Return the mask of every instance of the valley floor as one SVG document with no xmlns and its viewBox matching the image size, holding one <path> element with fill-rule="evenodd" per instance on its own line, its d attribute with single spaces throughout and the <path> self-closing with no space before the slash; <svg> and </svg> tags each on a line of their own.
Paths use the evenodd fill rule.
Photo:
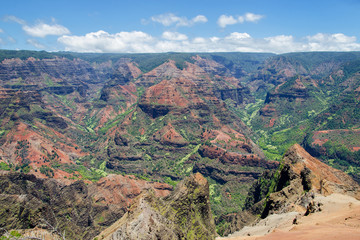
<svg viewBox="0 0 360 240">
<path fill-rule="evenodd" d="M 293 212 L 282 214 L 275 214 L 269 216 L 253 226 L 244 228 L 240 231 L 233 234 L 227 237 L 217 238 L 217 240 L 272 240 L 291 239 L 304 240 L 309 239 L 316 240 L 320 240 L 324 239 L 329 240 L 342 239 L 351 240 L 360 239 L 360 201 L 348 196 L 339 194 L 332 194 L 332 195 L 325 197 L 321 195 L 316 196 L 314 201 L 317 203 L 322 203 L 321 210 L 320 212 L 313 213 L 307 216 L 303 216 L 303 212 Z M 297 224 L 293 224 L 294 218 L 297 218 Z"/>
</svg>

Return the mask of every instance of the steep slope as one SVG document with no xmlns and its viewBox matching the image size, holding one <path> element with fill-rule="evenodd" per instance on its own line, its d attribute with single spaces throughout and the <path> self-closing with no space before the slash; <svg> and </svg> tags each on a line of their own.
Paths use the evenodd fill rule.
<svg viewBox="0 0 360 240">
<path fill-rule="evenodd" d="M 46 109 L 39 91 L 23 91 L 8 89 L 2 89 L 0 101 L 2 122 L 0 124 L 1 129 L 0 142 L 0 159 L 6 164 L 15 170 L 19 169 L 24 172 L 29 172 L 41 177 L 53 177 L 60 178 L 69 177 L 72 175 L 57 169 L 52 169 L 50 165 L 59 164 L 74 164 L 75 159 L 87 155 L 84 151 L 81 151 L 75 140 L 66 136 L 68 132 L 77 133 L 76 129 L 68 124 L 65 120 L 54 113 Z"/>
<path fill-rule="evenodd" d="M 183 180 L 170 195 L 164 198 L 157 198 L 152 191 L 146 192 L 138 197 L 134 202 L 126 214 L 109 228 L 99 234 L 98 239 L 153 239 L 214 239 L 215 235 L 215 227 L 210 209 L 209 194 L 209 186 L 207 180 L 200 174 L 198 173 Z"/>
<path fill-rule="evenodd" d="M 192 173 L 200 172 L 209 179 L 211 207 L 219 225 L 235 220 L 246 222 L 235 213 L 251 202 L 244 201 L 252 183 L 259 180 L 264 171 L 277 169 L 280 158 L 292 144 L 300 143 L 324 162 L 348 172 L 355 179 L 360 180 L 358 128 L 360 75 L 359 53 L 296 53 L 279 55 L 236 53 L 202 54 L 180 53 L 152 54 L 114 54 L 36 53 L 16 52 L 11 53 L 0 51 L 0 168 L 6 170 L 28 172 L 42 178 L 57 178 L 69 185 L 82 178 L 89 184 L 111 173 L 134 174 L 144 179 L 169 182 L 173 185 Z M 263 185 L 263 192 L 257 197 L 260 201 L 267 193 Z M 7 59 L 2 55 L 21 57 Z M 111 197 L 106 197 L 103 202 L 111 202 Z M 106 184 L 97 189 L 101 193 Z"/>
<path fill-rule="evenodd" d="M 243 108 L 228 104 L 229 108 L 241 117 L 244 122 L 258 135 L 257 143 L 262 149 L 268 158 L 280 160 L 281 157 L 290 146 L 295 143 L 303 144 L 307 150 L 327 163 L 352 175 L 355 179 L 359 179 L 358 158 L 357 148 L 360 144 L 356 137 L 350 139 L 346 132 L 355 130 L 351 135 L 355 137 L 358 127 L 358 109 L 359 97 L 358 92 L 359 84 L 359 54 L 355 52 L 343 53 L 322 52 L 318 53 L 298 53 L 284 54 L 267 59 L 263 66 L 248 76 L 247 85 L 256 97 L 256 102 L 248 104 Z M 316 141 L 319 131 L 329 131 L 335 137 L 325 145 L 317 146 Z"/>
<path fill-rule="evenodd" d="M 185 63 L 187 67 L 179 70 L 172 60 L 139 77 L 135 82 L 140 85 L 149 86 L 142 95 L 136 107 L 128 113 L 120 123 L 109 130 L 104 140 L 99 141 L 99 147 L 107 150 L 98 156 L 105 161 L 107 168 L 128 173 L 142 174 L 154 179 L 164 179 L 168 181 L 177 181 L 193 172 L 200 172 L 213 180 L 213 186 L 216 190 L 212 197 L 218 199 L 214 204 L 221 205 L 215 213 L 216 215 L 236 211 L 243 202 L 250 183 L 257 179 L 265 169 L 272 169 L 277 167 L 277 163 L 266 160 L 262 152 L 251 139 L 251 131 L 241 120 L 228 110 L 223 101 L 217 98 L 215 92 L 219 91 L 220 86 L 224 89 L 231 89 L 230 83 L 208 74 L 205 70 L 195 64 Z M 226 190 L 234 193 L 235 198 L 230 198 Z M 238 99 L 239 105 L 246 102 Z M 243 182 L 242 186 L 238 187 L 238 182 Z M 210 152 L 221 152 L 217 155 Z"/>
<path fill-rule="evenodd" d="M 0 200 L 0 227 L 6 229 L 10 232 L 11 229 L 37 229 L 42 228 L 52 230 L 50 226 L 57 228 L 60 233 L 66 232 L 66 239 L 91 239 L 101 231 L 123 216 L 131 202 L 145 189 L 153 189 L 153 194 L 157 196 L 165 196 L 169 194 L 172 189 L 169 185 L 158 183 L 150 183 L 143 180 L 137 179 L 133 176 L 110 175 L 96 183 L 86 185 L 83 181 L 79 181 L 66 185 L 60 181 L 52 179 L 41 179 L 37 178 L 33 175 L 18 173 L 7 173 L 2 171 L 0 177 L 0 191 L 1 195 Z"/>
<path fill-rule="evenodd" d="M 350 211 L 354 210 L 358 211 L 360 195 L 360 186 L 346 174 L 330 167 L 308 154 L 303 148 L 298 145 L 293 145 L 284 156 L 282 163 L 272 181 L 268 184 L 265 192 L 260 191 L 260 185 L 264 185 L 265 179 L 254 185 L 254 192 L 249 195 L 249 211 L 255 205 L 264 204 L 263 201 L 259 201 L 257 195 L 266 196 L 265 201 L 265 206 L 262 211 L 262 218 L 265 218 L 252 227 L 246 227 L 239 232 L 226 239 L 252 239 L 244 236 L 261 235 L 271 234 L 260 239 L 273 239 L 277 237 L 284 240 L 286 237 L 297 236 L 301 239 L 306 239 L 307 234 L 299 232 L 316 221 L 321 223 L 310 228 L 317 234 L 314 235 L 315 239 L 320 239 L 319 233 L 327 234 L 325 229 L 332 232 L 330 239 L 335 239 L 347 231 L 346 236 L 353 237 L 358 233 L 357 228 L 352 225 L 338 225 L 334 226 L 334 220 L 325 219 L 331 217 L 337 219 L 341 216 L 355 216 Z M 282 229 L 281 232 L 274 230 L 278 228 Z M 334 228 L 328 227 L 331 223 Z"/>
<path fill-rule="evenodd" d="M 305 217 L 301 217 L 300 213 L 294 212 L 286 214 L 275 214 L 268 217 L 252 227 L 246 227 L 239 232 L 228 237 L 218 238 L 220 240 L 254 240 L 297 239 L 302 240 L 313 239 L 318 240 L 327 239 L 331 240 L 342 239 L 357 240 L 360 233 L 359 228 L 360 201 L 348 196 L 337 194 L 333 194 L 326 197 L 318 196 L 313 200 L 321 204 L 321 211 L 313 213 Z M 297 219 L 295 225 L 293 219 Z"/>
<path fill-rule="evenodd" d="M 270 54 L 183 54 L 179 53 L 159 54 L 110 54 L 106 55 L 92 54 L 55 53 L 44 57 L 39 53 L 30 58 L 24 53 L 13 52 L 13 56 L 21 58 L 2 59 L 0 82 L 2 92 L 12 93 L 4 97 L 4 113 L 1 127 L 0 168 L 6 170 L 28 172 L 34 174 L 38 177 L 60 179 L 69 184 L 81 179 L 87 182 L 96 181 L 110 173 L 121 173 L 134 174 L 148 180 L 164 181 L 174 185 L 184 177 L 196 172 L 201 172 L 211 180 L 211 202 L 217 216 L 238 211 L 242 206 L 250 184 L 258 178 L 265 169 L 273 169 L 277 167 L 277 162 L 268 161 L 260 149 L 252 140 L 252 131 L 236 116 L 228 110 L 227 103 L 242 107 L 255 101 L 247 86 L 240 83 L 250 71 L 255 70 Z M 15 100 L 21 97 L 8 97 L 14 95 L 21 95 L 22 100 Z M 32 99 L 27 104 L 26 98 Z M 108 197 L 105 202 L 112 200 Z"/>
<path fill-rule="evenodd" d="M 311 194 L 318 193 L 326 196 L 335 193 L 345 194 L 360 199 L 360 189 L 358 184 L 353 179 L 343 172 L 339 170 L 334 169 L 308 154 L 300 145 L 295 145 L 290 148 L 284 156 L 283 163 L 275 188 L 277 192 L 270 194 L 269 198 L 267 199 L 266 206 L 262 215 L 264 217 L 272 213 L 278 213 L 292 211 L 290 210 L 296 208 L 296 204 L 302 197 L 302 203 L 311 202 Z M 304 194 L 304 191 L 309 193 Z"/>
</svg>

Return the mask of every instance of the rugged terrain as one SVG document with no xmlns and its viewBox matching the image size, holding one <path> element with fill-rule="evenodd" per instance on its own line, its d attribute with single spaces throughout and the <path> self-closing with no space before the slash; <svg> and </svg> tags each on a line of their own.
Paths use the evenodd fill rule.
<svg viewBox="0 0 360 240">
<path fill-rule="evenodd" d="M 87 184 L 82 181 L 77 181 L 68 185 L 54 179 L 41 179 L 37 178 L 33 175 L 20 173 L 7 173 L 2 171 L 0 177 L 0 202 L 1 208 L 0 212 L 1 226 L 6 226 L 7 230 L 14 229 L 23 229 L 42 228 L 51 230 L 55 227 L 61 233 L 65 232 L 68 239 L 91 239 L 102 230 L 116 221 L 125 213 L 133 200 L 145 189 L 152 189 L 154 195 L 159 196 L 167 196 L 173 188 L 169 185 L 161 183 L 147 182 L 143 180 L 137 179 L 133 176 L 109 175 L 92 184 Z"/>
<path fill-rule="evenodd" d="M 252 226 L 245 227 L 240 231 L 233 234 L 230 237 L 222 239 L 287 239 L 291 238 L 302 239 L 307 239 L 311 236 L 315 239 L 323 239 L 325 235 L 330 239 L 338 239 L 346 236 L 346 239 L 356 239 L 359 233 L 358 228 L 360 221 L 359 217 L 360 195 L 360 186 L 346 174 L 330 167 L 310 155 L 300 145 L 294 145 L 287 151 L 277 172 L 273 177 L 273 182 L 267 189 L 267 193 L 263 200 L 257 202 L 256 197 L 254 197 L 262 192 L 256 190 L 249 195 L 250 199 L 256 205 L 265 204 L 261 211 L 262 220 L 258 220 L 252 223 Z M 254 185 L 255 190 L 260 188 L 256 187 L 264 183 L 266 179 Z M 254 209 L 254 205 L 250 206 L 247 210 Z"/>
<path fill-rule="evenodd" d="M 360 54 L 356 52 L 338 53 L 325 52 L 311 53 L 294 53 L 278 55 L 257 53 L 222 53 L 104 54 L 53 53 L 1 50 L 0 58 L 0 168 L 8 173 L 32 174 L 35 182 L 55 180 L 60 189 L 84 182 L 89 189 L 89 202 L 94 201 L 109 206 L 112 217 L 99 227 L 97 219 L 90 223 L 88 236 L 94 236 L 126 213 L 125 209 L 143 189 L 156 188 L 165 183 L 160 189 L 168 191 L 186 177 L 198 172 L 207 178 L 209 185 L 209 198 L 218 233 L 227 234 L 237 230 L 254 217 L 252 212 L 261 211 L 255 207 L 245 214 L 241 211 L 260 201 L 269 193 L 269 188 L 277 174 L 276 169 L 284 167 L 280 162 L 284 153 L 295 143 L 301 144 L 306 150 L 323 162 L 347 173 L 355 180 L 359 182 L 360 164 L 359 118 L 360 84 Z M 0 226 L 9 229 L 25 225 L 10 226 L 6 221 Z M 118 189 L 122 194 L 111 196 L 112 189 Z M 250 186 L 258 184 L 255 190 Z"/>
<path fill-rule="evenodd" d="M 196 173 L 180 182 L 176 188 L 171 194 L 164 198 L 157 198 L 152 191 L 145 192 L 134 201 L 129 210 L 124 216 L 98 236 L 99 239 L 154 239 L 214 239 L 216 234 L 215 227 L 210 208 L 209 191 L 209 186 L 207 181 L 200 173 Z"/>
</svg>

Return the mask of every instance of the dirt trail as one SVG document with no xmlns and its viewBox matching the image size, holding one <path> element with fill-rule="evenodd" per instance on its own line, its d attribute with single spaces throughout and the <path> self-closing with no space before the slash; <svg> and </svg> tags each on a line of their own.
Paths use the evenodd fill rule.
<svg viewBox="0 0 360 240">
<path fill-rule="evenodd" d="M 303 213 L 293 212 L 282 214 L 275 214 L 267 217 L 254 226 L 245 228 L 240 231 L 235 233 L 228 237 L 221 238 L 217 238 L 217 240 L 273 240 L 292 239 L 303 240 L 307 239 L 318 240 L 333 240 L 337 239 L 356 240 L 360 239 L 360 201 L 348 196 L 339 194 L 332 194 L 332 195 L 325 197 L 321 195 L 316 196 L 315 201 L 324 204 L 321 206 L 322 211 L 311 214 L 308 216 L 303 216 Z M 297 216 L 297 224 L 293 224 L 293 219 Z"/>
</svg>

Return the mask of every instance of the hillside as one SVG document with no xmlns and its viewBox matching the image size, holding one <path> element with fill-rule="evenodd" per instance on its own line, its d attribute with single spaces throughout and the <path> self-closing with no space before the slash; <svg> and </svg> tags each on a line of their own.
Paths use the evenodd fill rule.
<svg viewBox="0 0 360 240">
<path fill-rule="evenodd" d="M 110 191 L 106 178 L 114 180 L 118 176 L 130 181 L 129 186 L 139 189 L 133 194 L 122 194 L 117 200 L 122 202 L 121 209 L 102 225 L 96 212 L 87 227 L 97 226 L 89 233 L 92 237 L 112 224 L 125 213 L 125 209 L 144 188 L 156 188 L 157 184 L 167 184 L 160 188 L 169 190 L 185 178 L 199 171 L 208 181 L 211 210 L 219 233 L 230 233 L 236 228 L 223 232 L 249 202 L 245 201 L 253 185 L 265 176 L 271 176 L 279 166 L 284 153 L 295 143 L 301 144 L 305 149 L 325 163 L 344 171 L 358 181 L 360 172 L 359 104 L 360 98 L 360 54 L 356 52 L 343 53 L 339 52 L 292 53 L 279 55 L 260 53 L 175 53 L 153 54 L 85 54 L 66 52 L 49 53 L 43 52 L 0 50 L 0 169 L 4 170 L 4 176 L 16 172 L 33 176 L 40 185 L 54 179 L 62 186 L 70 186 L 82 182 L 91 186 L 97 185 L 99 191 Z M 97 199 L 108 207 L 111 202 L 111 197 L 102 198 L 89 194 L 86 198 Z M 11 228 L 23 228 L 29 225 L 10 225 L 2 221 L 0 227 Z M 30 227 L 37 226 L 37 218 Z M 66 215 L 60 214 L 59 220 Z"/>
<path fill-rule="evenodd" d="M 253 204 L 247 206 L 242 214 L 249 210 L 252 214 L 261 213 L 261 219 L 254 217 L 250 220 L 251 226 L 246 226 L 239 231 L 226 238 L 221 239 L 243 240 L 248 239 L 287 239 L 291 238 L 302 239 L 323 239 L 325 235 L 328 239 L 338 239 L 344 237 L 347 239 L 356 239 L 359 233 L 358 228 L 359 221 L 358 216 L 360 203 L 359 185 L 352 180 L 349 176 L 339 170 L 333 169 L 307 153 L 303 148 L 296 144 L 287 151 L 282 160 L 282 164 L 273 176 L 270 184 L 266 187 L 267 177 L 265 177 L 254 185 L 247 199 Z M 269 191 L 258 200 L 255 200 L 257 196 L 262 193 L 259 189 Z"/>
</svg>

